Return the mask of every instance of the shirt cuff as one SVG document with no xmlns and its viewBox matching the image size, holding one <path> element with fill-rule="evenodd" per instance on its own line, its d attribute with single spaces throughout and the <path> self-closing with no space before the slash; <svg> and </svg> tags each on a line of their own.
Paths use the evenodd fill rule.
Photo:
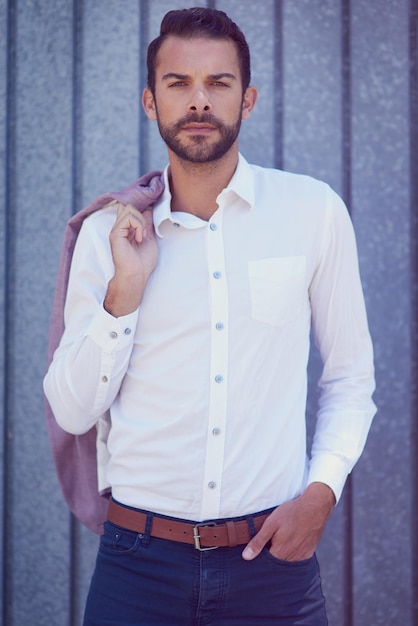
<svg viewBox="0 0 418 626">
<path fill-rule="evenodd" d="M 323 483 L 329 486 L 334 493 L 336 500 L 336 504 L 340 500 L 343 489 L 349 473 L 345 464 L 338 456 L 330 454 L 321 454 L 311 459 L 308 477 L 308 485 L 315 482 Z"/>
<path fill-rule="evenodd" d="M 138 319 L 139 309 L 130 314 L 115 318 L 110 314 L 101 306 L 97 314 L 93 319 L 88 330 L 88 334 L 93 341 L 99 346 L 102 351 L 109 353 L 121 351 L 132 344 Z"/>
</svg>

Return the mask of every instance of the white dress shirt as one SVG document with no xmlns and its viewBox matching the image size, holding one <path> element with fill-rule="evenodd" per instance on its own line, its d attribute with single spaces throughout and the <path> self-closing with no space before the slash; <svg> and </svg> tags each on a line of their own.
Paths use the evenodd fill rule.
<svg viewBox="0 0 418 626">
<path fill-rule="evenodd" d="M 375 409 L 371 397 L 374 387 L 372 348 L 367 325 L 352 224 L 342 200 L 325 184 L 312 178 L 250 165 L 240 156 L 236 173 L 217 199 L 218 208 L 208 222 L 187 213 L 171 212 L 167 170 L 165 191 L 153 211 L 159 249 L 158 265 L 149 279 L 139 311 L 116 319 L 103 309 L 103 299 L 114 270 L 108 236 L 117 214 L 114 206 L 105 207 L 85 220 L 74 251 L 65 312 L 66 329 L 44 382 L 45 391 L 60 427 L 76 435 L 90 429 L 109 408 L 112 421 L 107 443 L 110 456 L 105 472 L 115 498 L 124 504 L 194 521 L 241 515 L 270 508 L 299 495 L 311 481 L 329 484 L 338 500 L 346 478 L 362 451 Z M 321 394 L 312 452 L 307 459 L 305 419 L 310 325 L 324 364 L 320 382 Z"/>
</svg>

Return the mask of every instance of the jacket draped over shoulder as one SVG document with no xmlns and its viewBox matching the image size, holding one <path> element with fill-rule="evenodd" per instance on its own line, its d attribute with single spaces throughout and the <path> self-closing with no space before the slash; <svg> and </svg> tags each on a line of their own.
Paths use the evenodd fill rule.
<svg viewBox="0 0 418 626">
<path fill-rule="evenodd" d="M 97 443 L 97 429 L 93 428 L 83 435 L 71 435 L 62 430 L 57 423 L 47 400 L 46 401 L 47 426 L 53 456 L 60 485 L 69 508 L 78 520 L 94 532 L 100 534 L 102 530 L 102 524 L 106 518 L 109 490 L 98 492 Z M 103 194 L 85 208 L 74 215 L 67 223 L 60 257 L 53 302 L 48 345 L 48 368 L 64 331 L 64 309 L 70 269 L 74 247 L 84 219 L 96 211 L 100 210 L 113 201 L 131 205 L 141 212 L 151 207 L 165 189 L 161 172 L 153 171 L 143 176 L 131 185 L 119 191 Z"/>
</svg>

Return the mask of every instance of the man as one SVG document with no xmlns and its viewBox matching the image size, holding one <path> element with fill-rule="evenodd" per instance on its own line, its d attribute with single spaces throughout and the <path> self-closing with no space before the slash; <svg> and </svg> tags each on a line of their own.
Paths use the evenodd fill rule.
<svg viewBox="0 0 418 626">
<path fill-rule="evenodd" d="M 105 411 L 110 410 L 107 477 L 113 493 L 86 608 L 85 625 L 176 625 L 209 624 L 321 626 L 327 623 L 315 550 L 347 476 L 362 451 L 374 412 L 372 351 L 360 283 L 354 235 L 343 201 L 324 184 L 309 178 L 249 165 L 237 150 L 240 122 L 249 118 L 258 94 L 250 84 L 249 51 L 242 32 L 222 11 L 198 8 L 168 12 L 162 23 L 160 36 L 150 44 L 148 54 L 148 85 L 143 94 L 143 107 L 149 119 L 157 122 L 168 151 L 169 164 L 164 173 L 165 191 L 152 210 L 140 213 L 129 204 L 113 203 L 85 219 L 74 252 L 66 304 L 66 329 L 45 380 L 45 391 L 61 428 L 75 435 L 88 431 Z M 324 363 L 318 419 L 310 459 L 306 457 L 306 371 L 311 326 Z"/>
</svg>

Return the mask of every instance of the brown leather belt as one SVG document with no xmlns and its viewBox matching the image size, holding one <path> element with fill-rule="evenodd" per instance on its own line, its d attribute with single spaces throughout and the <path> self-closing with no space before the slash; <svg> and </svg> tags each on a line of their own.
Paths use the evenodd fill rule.
<svg viewBox="0 0 418 626">
<path fill-rule="evenodd" d="M 221 547 L 232 547 L 248 543 L 251 538 L 249 525 L 246 519 L 234 521 L 230 520 L 221 523 L 211 522 L 194 523 L 176 520 L 172 518 L 165 518 L 153 515 L 150 536 L 194 545 L 197 550 L 206 550 Z M 108 514 L 108 520 L 117 525 L 140 534 L 145 532 L 148 515 L 143 512 L 124 507 L 111 499 L 109 503 Z M 257 533 L 270 513 L 257 515 L 251 516 Z"/>
</svg>

